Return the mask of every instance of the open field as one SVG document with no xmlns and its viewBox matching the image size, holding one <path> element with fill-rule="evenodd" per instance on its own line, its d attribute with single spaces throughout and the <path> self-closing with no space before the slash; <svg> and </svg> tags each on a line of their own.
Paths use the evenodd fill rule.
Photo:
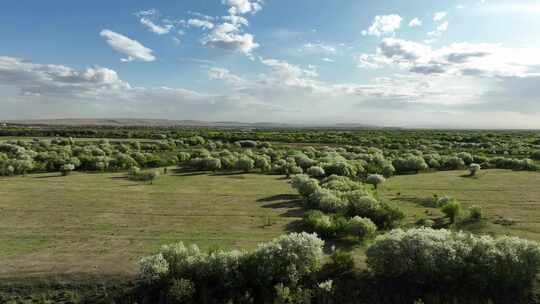
<svg viewBox="0 0 540 304">
<path fill-rule="evenodd" d="M 450 171 L 424 174 L 396 176 L 388 180 L 381 188 L 382 196 L 391 200 L 398 201 L 408 215 L 407 221 L 411 223 L 422 217 L 436 218 L 442 216 L 439 210 L 422 206 L 421 201 L 436 195 L 443 196 L 447 195 L 457 199 L 466 207 L 474 205 L 481 207 L 485 218 L 482 222 L 474 224 L 463 224 L 457 228 L 473 232 L 499 235 L 507 234 L 533 240 L 540 241 L 540 179 L 540 174 L 533 172 L 519 172 L 507 170 L 484 170 L 475 178 L 465 177 L 466 171 Z"/>
<path fill-rule="evenodd" d="M 162 245 L 179 241 L 199 244 L 203 249 L 218 246 L 226 248 L 253 248 L 260 242 L 266 241 L 285 233 L 289 224 L 301 216 L 301 212 L 289 203 L 297 197 L 288 184 L 278 176 L 260 175 L 235 175 L 213 176 L 209 174 L 194 174 L 161 176 L 153 185 L 137 183 L 123 179 L 123 174 L 89 174 L 77 173 L 64 177 L 51 173 L 0 179 L 0 262 L 3 266 L 0 272 L 1 277 L 22 277 L 90 274 L 134 274 L 135 262 L 141 257 L 154 252 Z"/>
<path fill-rule="evenodd" d="M 212 175 L 207 173 L 173 174 L 162 176 L 152 185 L 132 182 L 124 179 L 122 173 L 96 174 L 75 173 L 65 177 L 50 173 L 0 179 L 0 214 L 1 232 L 0 260 L 4 266 L 0 273 L 2 277 L 19 277 L 92 274 L 133 275 L 137 259 L 155 251 L 160 245 L 181 241 L 198 244 L 205 249 L 218 246 L 223 248 L 250 249 L 291 229 L 302 213 L 295 203 L 297 197 L 287 182 L 278 176 L 251 174 Z M 480 223 L 459 227 L 476 232 L 495 234 L 509 234 L 540 241 L 539 209 L 540 201 L 540 174 L 505 170 L 485 170 L 476 178 L 462 177 L 464 170 L 392 177 L 380 189 L 381 196 L 398 202 L 407 215 L 405 222 L 411 224 L 421 217 L 437 218 L 443 215 L 436 209 L 422 206 L 420 201 L 435 194 L 455 197 L 467 207 L 473 205 L 482 207 L 486 219 Z M 363 257 L 357 256 L 359 262 L 363 261 Z M 354 252 L 361 253 L 362 247 Z"/>
</svg>

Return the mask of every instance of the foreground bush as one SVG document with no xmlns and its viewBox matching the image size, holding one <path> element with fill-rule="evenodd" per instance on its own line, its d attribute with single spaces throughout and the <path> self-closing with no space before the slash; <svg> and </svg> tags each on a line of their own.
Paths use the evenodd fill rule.
<svg viewBox="0 0 540 304">
<path fill-rule="evenodd" d="M 495 238 L 488 236 L 477 236 L 460 232 L 453 232 L 446 230 L 434 230 L 430 228 L 419 228 L 406 231 L 400 229 L 394 230 L 387 234 L 377 237 L 374 243 L 367 249 L 367 264 L 376 276 L 383 279 L 400 280 L 421 286 L 437 285 L 441 288 L 460 287 L 469 287 L 476 290 L 515 289 L 525 289 L 531 285 L 540 267 L 540 246 L 534 242 L 513 237 L 505 237 Z"/>
<path fill-rule="evenodd" d="M 229 252 L 220 251 L 209 253 L 202 252 L 197 246 L 186 247 L 181 243 L 175 245 L 165 246 L 155 255 L 143 258 L 140 262 L 139 278 L 142 284 L 150 290 L 155 289 L 161 295 L 165 294 L 167 298 L 167 303 L 179 301 L 198 303 L 225 303 L 230 301 L 234 303 L 240 302 L 265 303 L 275 298 L 276 286 L 287 287 L 293 289 L 299 288 L 307 280 L 320 269 L 324 242 L 314 235 L 303 233 L 282 236 L 270 242 L 261 245 L 254 251 L 250 253 L 233 251 Z"/>
</svg>

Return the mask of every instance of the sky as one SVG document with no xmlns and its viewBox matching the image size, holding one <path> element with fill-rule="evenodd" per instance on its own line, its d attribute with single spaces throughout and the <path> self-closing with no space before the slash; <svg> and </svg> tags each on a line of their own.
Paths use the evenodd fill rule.
<svg viewBox="0 0 540 304">
<path fill-rule="evenodd" d="M 105 118 L 130 118 L 318 124 L 352 123 L 385 126 L 451 128 L 540 128 L 540 1 L 520 0 L 294 0 L 118 0 L 71 1 L 4 0 L 0 5 L 0 119 Z"/>
</svg>

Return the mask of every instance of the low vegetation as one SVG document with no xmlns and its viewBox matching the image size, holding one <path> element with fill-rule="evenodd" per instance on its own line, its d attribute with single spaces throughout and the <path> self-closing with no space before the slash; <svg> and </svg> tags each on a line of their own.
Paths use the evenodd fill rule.
<svg viewBox="0 0 540 304">
<path fill-rule="evenodd" d="M 0 133 L 14 137 L 0 142 L 0 169 L 2 222 L 5 227 L 0 256 L 5 266 L 0 273 L 9 283 L 15 277 L 24 280 L 32 276 L 121 276 L 115 292 L 66 291 L 65 297 L 48 293 L 40 298 L 60 297 L 64 302 L 87 303 L 99 299 L 105 303 L 492 303 L 532 303 L 538 288 L 535 280 L 540 266 L 540 232 L 535 224 L 539 215 L 534 207 L 540 200 L 537 192 L 540 140 L 534 132 L 359 130 L 355 131 L 319 130 L 256 130 L 105 128 L 35 128 L 6 127 Z M 14 297 L 0 289 L 0 300 L 7 302 L 35 301 L 34 295 Z M 52 136 L 28 139 L 16 135 Z"/>
</svg>

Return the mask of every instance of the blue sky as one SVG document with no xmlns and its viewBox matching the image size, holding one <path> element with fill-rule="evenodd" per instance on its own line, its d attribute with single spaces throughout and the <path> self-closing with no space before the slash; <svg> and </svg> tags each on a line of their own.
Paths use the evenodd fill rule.
<svg viewBox="0 0 540 304">
<path fill-rule="evenodd" d="M 55 1 L 18 0 L 0 3 L 0 119 L 113 117 L 290 122 L 311 123 L 364 123 L 392 126 L 426 127 L 539 128 L 540 94 L 536 89 L 540 83 L 540 2 L 524 0 L 441 0 L 379 1 L 265 0 Z"/>
</svg>

